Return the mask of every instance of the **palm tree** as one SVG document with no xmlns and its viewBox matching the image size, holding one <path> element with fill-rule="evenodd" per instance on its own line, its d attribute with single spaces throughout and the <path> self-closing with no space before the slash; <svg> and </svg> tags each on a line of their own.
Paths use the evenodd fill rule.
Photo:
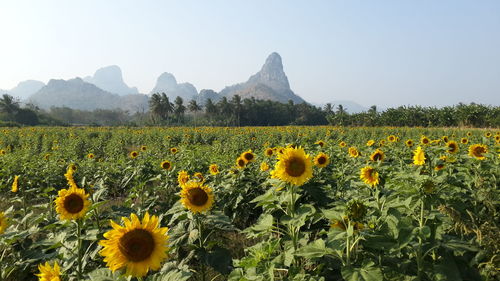
<svg viewBox="0 0 500 281">
<path fill-rule="evenodd" d="M 186 108 L 183 104 L 183 99 L 179 96 L 177 96 L 174 102 L 174 114 L 176 115 L 177 119 L 178 122 L 180 123 L 186 109 Z"/>
<path fill-rule="evenodd" d="M 196 100 L 193 99 L 189 101 L 188 108 L 191 112 L 195 113 L 194 114 L 194 119 L 195 127 L 197 126 L 196 122 L 197 112 L 202 110 L 201 106 L 197 104 Z"/>
<path fill-rule="evenodd" d="M 14 120 L 14 116 L 18 111 L 20 109 L 18 100 L 15 100 L 13 96 L 7 94 L 3 94 L 2 98 L 0 98 L 0 112 L 6 113 L 10 121 Z"/>
<path fill-rule="evenodd" d="M 236 94 L 232 97 L 231 102 L 235 116 L 235 119 L 239 128 L 240 125 L 240 116 L 242 108 L 242 101 L 240 96 Z"/>
</svg>

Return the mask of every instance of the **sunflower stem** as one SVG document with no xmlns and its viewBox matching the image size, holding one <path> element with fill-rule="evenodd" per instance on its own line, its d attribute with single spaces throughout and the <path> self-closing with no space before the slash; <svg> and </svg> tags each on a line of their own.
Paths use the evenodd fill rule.
<svg viewBox="0 0 500 281">
<path fill-rule="evenodd" d="M 199 215 L 195 215 L 196 217 L 196 222 L 198 229 L 199 248 L 203 250 L 203 254 L 205 252 L 204 250 L 205 248 L 204 247 L 203 230 L 202 225 L 200 221 L 200 217 Z M 201 273 L 202 281 L 206 281 L 205 270 L 206 272 L 204 261 L 200 258 Z"/>
<path fill-rule="evenodd" d="M 77 273 L 77 280 L 82 280 L 82 248 L 81 229 L 81 221 L 79 218 L 76 222 L 77 226 L 77 241 L 78 245 L 77 254 L 78 255 L 77 260 L 78 264 Z"/>
</svg>

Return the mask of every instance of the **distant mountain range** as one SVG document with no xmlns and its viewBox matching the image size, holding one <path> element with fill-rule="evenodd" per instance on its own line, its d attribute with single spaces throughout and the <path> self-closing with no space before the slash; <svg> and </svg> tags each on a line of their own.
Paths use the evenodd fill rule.
<svg viewBox="0 0 500 281">
<path fill-rule="evenodd" d="M 239 95 L 243 99 L 253 97 L 257 99 L 277 101 L 285 103 L 291 100 L 295 103 L 302 103 L 306 101 L 291 90 L 288 79 L 283 69 L 282 59 L 280 55 L 274 52 L 268 56 L 260 71 L 250 77 L 247 81 L 226 87 L 218 93 L 210 89 L 204 89 L 198 92 L 195 86 L 190 83 L 178 83 L 173 74 L 166 72 L 161 74 L 158 78 L 155 86 L 148 95 L 140 94 L 136 87 L 130 87 L 124 82 L 121 69 L 115 65 L 100 68 L 91 76 L 66 80 L 50 80 L 47 85 L 40 81 L 30 80 L 19 83 L 16 87 L 10 90 L 0 90 L 0 94 L 7 93 L 22 100 L 27 101 L 46 109 L 53 106 L 60 107 L 64 106 L 80 110 L 109 109 L 120 108 L 131 112 L 142 111 L 148 108 L 149 95 L 164 92 L 172 101 L 179 95 L 186 103 L 193 98 L 199 103 L 204 104 L 208 98 L 215 102 L 225 97 L 229 99 L 235 95 Z M 352 102 L 344 101 L 343 104 L 349 112 L 364 111 L 364 108 Z"/>
</svg>

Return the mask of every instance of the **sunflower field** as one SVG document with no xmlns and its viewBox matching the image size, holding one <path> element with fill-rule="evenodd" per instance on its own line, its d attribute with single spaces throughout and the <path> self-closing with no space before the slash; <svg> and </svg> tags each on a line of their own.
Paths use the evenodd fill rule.
<svg viewBox="0 0 500 281">
<path fill-rule="evenodd" d="M 50 281 L 83 280 L 219 281 L 282 280 L 305 281 L 322 280 L 499 280 L 500 262 L 500 130 L 446 128 L 349 128 L 321 127 L 165 128 L 21 128 L 1 129 L 0 137 L 0 280 L 35 280 Z"/>
</svg>

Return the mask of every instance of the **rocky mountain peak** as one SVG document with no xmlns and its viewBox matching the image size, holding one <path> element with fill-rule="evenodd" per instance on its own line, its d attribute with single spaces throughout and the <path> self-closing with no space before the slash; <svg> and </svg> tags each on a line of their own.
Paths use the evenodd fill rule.
<svg viewBox="0 0 500 281">
<path fill-rule="evenodd" d="M 251 77 L 248 82 L 255 84 L 260 83 L 270 87 L 271 88 L 279 91 L 286 90 L 290 90 L 290 87 L 288 79 L 283 69 L 282 58 L 278 53 L 274 52 L 267 57 L 265 62 L 260 71 Z"/>
<path fill-rule="evenodd" d="M 133 87 L 128 87 L 123 80 L 122 72 L 120 68 L 116 65 L 112 65 L 110 66 L 104 67 L 97 70 L 93 76 L 86 77 L 84 80 L 95 85 L 104 90 L 109 92 L 121 95 L 132 94 L 137 94 L 138 92 L 137 88 Z"/>
</svg>

